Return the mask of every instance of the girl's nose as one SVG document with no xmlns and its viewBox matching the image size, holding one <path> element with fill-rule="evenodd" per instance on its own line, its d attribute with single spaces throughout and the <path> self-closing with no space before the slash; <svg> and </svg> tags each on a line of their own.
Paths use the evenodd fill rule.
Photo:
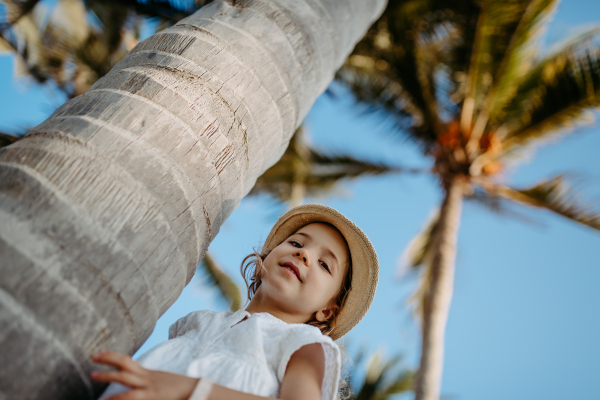
<svg viewBox="0 0 600 400">
<path fill-rule="evenodd" d="M 305 253 L 303 252 L 297 251 L 295 254 L 296 257 L 300 259 L 305 263 L 303 264 L 307 264 L 307 258 Z"/>
</svg>

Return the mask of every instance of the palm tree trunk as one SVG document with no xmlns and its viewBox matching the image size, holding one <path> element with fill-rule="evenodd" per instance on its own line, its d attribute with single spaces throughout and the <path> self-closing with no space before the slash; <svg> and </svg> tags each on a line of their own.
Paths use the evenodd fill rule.
<svg viewBox="0 0 600 400">
<path fill-rule="evenodd" d="M 440 395 L 444 352 L 444 342 L 445 330 L 452 297 L 455 267 L 457 238 L 461 213 L 464 183 L 459 176 L 451 179 L 447 185 L 445 195 L 440 212 L 440 216 L 436 233 L 433 244 L 433 252 L 428 278 L 430 279 L 428 291 L 425 295 L 423 307 L 422 340 L 422 348 L 420 366 L 416 379 L 415 388 L 416 395 L 415 400 L 439 400 Z"/>
<path fill-rule="evenodd" d="M 307 161 L 310 156 L 310 154 L 306 145 L 306 135 L 304 127 L 299 127 L 296 131 L 293 138 L 290 142 L 290 146 L 294 146 L 295 150 L 293 153 L 294 157 L 291 165 L 292 169 L 293 179 L 291 188 L 290 199 L 288 205 L 289 210 L 302 204 L 303 203 L 306 191 L 306 180 L 309 172 L 309 168 Z"/>
<path fill-rule="evenodd" d="M 299 181 L 292 184 L 290 200 L 288 205 L 289 209 L 291 209 L 302 204 L 305 196 L 306 188 L 304 182 L 299 180 Z"/>
<path fill-rule="evenodd" d="M 386 5 L 384 0 L 371 1 L 279 0 L 213 1 L 192 16 L 138 44 L 111 72 L 95 83 L 89 91 L 65 104 L 23 139 L 0 151 L 0 346 L 4 362 L 0 369 L 0 399 L 92 399 L 104 388 L 89 381 L 90 353 L 106 348 L 131 354 L 148 338 L 159 316 L 177 299 L 220 227 L 264 170 L 277 161 L 317 96 L 326 89 L 338 67 Z"/>
</svg>

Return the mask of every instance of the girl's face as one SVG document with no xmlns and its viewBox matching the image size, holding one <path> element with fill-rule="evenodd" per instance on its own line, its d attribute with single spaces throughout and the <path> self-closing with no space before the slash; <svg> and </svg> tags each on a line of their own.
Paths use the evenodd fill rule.
<svg viewBox="0 0 600 400">
<path fill-rule="evenodd" d="M 265 270 L 262 274 L 262 282 L 257 292 L 262 298 L 271 300 L 281 312 L 298 317 L 299 322 L 305 322 L 314 317 L 320 321 L 328 319 L 334 311 L 334 298 L 339 292 L 349 264 L 348 249 L 342 236 L 336 229 L 328 225 L 320 223 L 312 223 L 300 229 L 271 251 L 263 262 Z"/>
</svg>

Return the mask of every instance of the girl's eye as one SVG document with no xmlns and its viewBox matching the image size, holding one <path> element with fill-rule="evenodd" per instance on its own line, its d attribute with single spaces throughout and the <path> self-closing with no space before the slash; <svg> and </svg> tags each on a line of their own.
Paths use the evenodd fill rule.
<svg viewBox="0 0 600 400">
<path fill-rule="evenodd" d="M 289 242 L 295 247 L 301 248 L 302 247 L 300 243 L 296 241 L 293 240 Z"/>
<path fill-rule="evenodd" d="M 327 264 L 328 263 L 323 262 L 325 261 L 320 261 L 321 266 L 325 269 L 326 269 L 328 273 L 331 273 L 329 268 Z"/>
</svg>

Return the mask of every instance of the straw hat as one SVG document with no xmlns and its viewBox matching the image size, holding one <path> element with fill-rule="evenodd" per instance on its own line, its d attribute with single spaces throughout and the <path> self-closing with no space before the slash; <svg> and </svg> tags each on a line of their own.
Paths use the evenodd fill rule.
<svg viewBox="0 0 600 400">
<path fill-rule="evenodd" d="M 263 253 L 268 253 L 303 226 L 316 222 L 326 222 L 336 227 L 344 237 L 349 247 L 352 264 L 352 276 L 351 287 L 345 303 L 338 317 L 330 335 L 333 340 L 337 340 L 353 328 L 364 316 L 372 303 L 375 293 L 378 280 L 378 259 L 373 246 L 363 231 L 351 221 L 335 209 L 320 204 L 307 204 L 293 208 L 279 218 L 269 234 L 263 247 Z"/>
</svg>

